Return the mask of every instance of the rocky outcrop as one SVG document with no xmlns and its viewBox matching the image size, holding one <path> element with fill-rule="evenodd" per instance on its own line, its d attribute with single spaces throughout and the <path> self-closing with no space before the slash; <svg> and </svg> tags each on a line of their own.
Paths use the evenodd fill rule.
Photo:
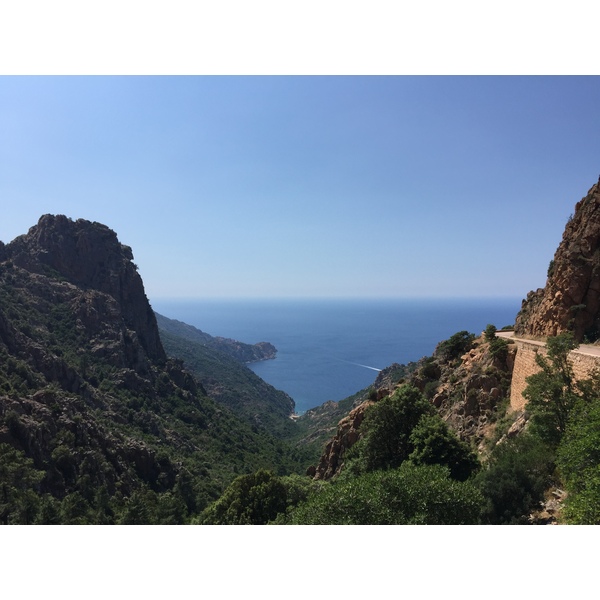
<svg viewBox="0 0 600 600">
<path fill-rule="evenodd" d="M 0 425 L 0 443 L 7 443 L 22 450 L 32 459 L 37 467 L 47 470 L 41 490 L 50 490 L 61 496 L 85 473 L 97 485 L 105 486 L 109 493 L 113 494 L 118 486 L 121 492 L 128 493 L 134 488 L 135 475 L 157 489 L 173 486 L 175 474 L 174 464 L 167 460 L 158 461 L 155 450 L 150 449 L 143 441 L 129 438 L 98 423 L 88 411 L 85 402 L 78 396 L 66 396 L 61 392 L 45 389 L 25 398 L 16 399 L 0 395 L 0 419 L 5 423 Z"/>
<path fill-rule="evenodd" d="M 440 370 L 437 388 L 431 392 L 431 400 L 444 420 L 461 439 L 479 445 L 491 436 L 498 418 L 503 415 L 502 411 L 503 403 L 508 401 L 510 385 L 516 350 L 515 346 L 499 340 L 491 343 L 482 336 L 474 341 L 472 348 L 461 357 L 457 365 L 439 365 Z M 416 377 L 413 383 L 420 384 Z"/>
<path fill-rule="evenodd" d="M 166 357 L 161 344 L 155 317 L 145 294 L 142 280 L 137 271 L 131 248 L 120 243 L 115 232 L 102 224 L 81 219 L 74 221 L 62 215 L 44 215 L 39 219 L 38 224 L 6 246 L 4 252 L 14 265 L 30 273 L 71 284 L 82 291 L 77 310 L 84 324 L 95 325 L 106 317 L 120 317 L 151 361 L 164 361 Z"/>
<path fill-rule="evenodd" d="M 515 331 L 518 336 L 541 339 L 568 331 L 572 331 L 577 341 L 581 342 L 586 338 L 593 342 L 600 337 L 600 180 L 575 207 L 575 211 L 566 226 L 562 239 L 548 270 L 548 278 L 545 287 L 529 293 L 516 320 Z"/>
<path fill-rule="evenodd" d="M 355 408 L 345 417 L 339 422 L 336 435 L 327 443 L 318 465 L 312 472 L 315 480 L 326 480 L 330 479 L 340 472 L 343 467 L 343 460 L 345 452 L 354 445 L 360 437 L 360 426 L 365 416 L 365 412 L 373 402 L 369 400 L 361 404 Z"/>
<path fill-rule="evenodd" d="M 442 342 L 432 357 L 427 357 L 415 364 L 404 366 L 395 364 L 382 371 L 368 394 L 368 400 L 363 395 L 356 398 L 361 404 L 355 404 L 348 414 L 339 421 L 336 433 L 327 444 L 316 467 L 311 467 L 307 473 L 315 479 L 332 479 L 343 469 L 345 453 L 362 437 L 361 425 L 368 407 L 392 393 L 400 385 L 407 382 L 419 389 L 435 406 L 444 420 L 460 439 L 479 446 L 482 451 L 488 440 L 493 437 L 498 419 L 504 415 L 504 405 L 508 402 L 511 376 L 514 365 L 515 347 L 504 340 L 496 338 L 488 339 L 484 335 L 470 342 L 466 353 L 456 358 L 448 358 Z"/>
</svg>

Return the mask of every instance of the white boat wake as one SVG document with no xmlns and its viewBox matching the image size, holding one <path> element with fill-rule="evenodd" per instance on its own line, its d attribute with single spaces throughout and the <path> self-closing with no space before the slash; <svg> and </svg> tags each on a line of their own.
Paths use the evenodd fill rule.
<svg viewBox="0 0 600 600">
<path fill-rule="evenodd" d="M 336 359 L 349 364 L 350 364 L 379 372 L 383 371 L 382 370 L 374 367 L 362 364 L 349 361 L 342 359 Z"/>
</svg>

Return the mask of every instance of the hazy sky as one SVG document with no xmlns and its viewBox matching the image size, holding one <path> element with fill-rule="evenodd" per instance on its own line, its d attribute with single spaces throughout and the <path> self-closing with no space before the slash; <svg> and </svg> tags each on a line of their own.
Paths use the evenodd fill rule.
<svg viewBox="0 0 600 600">
<path fill-rule="evenodd" d="M 374 296 L 525 296 L 529 290 L 544 285 L 546 271 L 575 203 L 584 196 L 600 175 L 600 77 L 435 77 L 431 76 L 347 77 L 4 77 L 0 77 L 0 239 L 6 243 L 28 230 L 45 212 L 98 221 L 114 229 L 122 242 L 131 246 L 149 297 Z"/>
</svg>

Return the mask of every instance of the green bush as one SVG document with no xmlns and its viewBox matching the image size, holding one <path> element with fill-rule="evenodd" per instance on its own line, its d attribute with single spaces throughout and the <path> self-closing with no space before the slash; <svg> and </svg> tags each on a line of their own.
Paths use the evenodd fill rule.
<svg viewBox="0 0 600 600">
<path fill-rule="evenodd" d="M 414 448 L 410 440 L 411 433 L 423 415 L 433 414 L 435 409 L 423 396 L 418 389 L 408 385 L 403 385 L 391 395 L 378 402 L 367 409 L 361 428 L 365 433 L 362 439 L 354 446 L 352 455 L 356 456 L 358 463 L 353 467 L 359 471 L 371 471 L 380 469 L 395 468 L 405 461 Z"/>
<path fill-rule="evenodd" d="M 502 363 L 506 363 L 508 355 L 508 344 L 507 340 L 498 337 L 494 337 L 490 342 L 489 347 L 490 353 L 493 358 L 498 360 Z"/>
<path fill-rule="evenodd" d="M 435 355 L 445 362 L 449 362 L 457 359 L 471 348 L 476 335 L 464 330 L 453 334 L 449 339 L 439 343 L 435 351 Z"/>
<path fill-rule="evenodd" d="M 600 524 L 600 398 L 596 397 L 589 402 L 579 404 L 568 423 L 565 434 L 557 450 L 557 464 L 568 493 L 565 510 L 565 515 L 568 521 L 577 524 Z"/>
<path fill-rule="evenodd" d="M 370 473 L 338 481 L 323 487 L 321 491 L 315 493 L 293 511 L 289 522 L 293 524 L 372 525 L 415 524 L 477 524 L 483 504 L 483 497 L 471 482 L 459 482 L 450 478 L 448 468 L 438 465 L 414 465 L 406 462 L 400 468 Z"/>
<path fill-rule="evenodd" d="M 538 353 L 535 360 L 541 371 L 526 378 L 527 386 L 523 394 L 528 401 L 528 409 L 532 415 L 532 428 L 544 440 L 556 446 L 564 433 L 570 413 L 581 397 L 579 390 L 575 383 L 575 378 L 572 365 L 569 359 L 569 352 L 579 346 L 575 341 L 572 333 L 568 332 L 555 337 L 547 338 L 547 359 Z"/>
<path fill-rule="evenodd" d="M 287 490 L 280 478 L 269 471 L 260 470 L 248 475 L 243 475 L 234 480 L 217 501 L 203 511 L 198 520 L 198 524 L 230 524 L 235 525 L 252 524 L 256 525 L 265 524 L 275 519 L 279 513 L 285 513 L 287 506 Z"/>
<path fill-rule="evenodd" d="M 414 448 L 408 458 L 412 462 L 416 464 L 439 464 L 449 467 L 451 478 L 464 481 L 479 467 L 479 462 L 475 453 L 451 431 L 438 414 L 423 416 L 410 434 L 410 442 Z"/>
<path fill-rule="evenodd" d="M 368 409 L 361 427 L 364 436 L 350 450 L 346 456 L 346 474 L 350 476 L 378 470 L 393 469 L 398 467 L 408 459 L 416 464 L 440 464 L 449 467 L 452 477 L 461 480 L 467 479 L 473 471 L 478 468 L 478 460 L 468 445 L 460 441 L 444 422 L 433 407 L 417 389 L 409 385 L 403 385 L 390 396 L 383 399 Z"/>
<path fill-rule="evenodd" d="M 485 330 L 484 335 L 485 339 L 487 342 L 491 342 L 496 339 L 496 335 L 497 329 L 493 324 L 488 324 Z"/>
<path fill-rule="evenodd" d="M 485 468 L 478 473 L 474 480 L 486 499 L 486 506 L 482 515 L 483 522 L 489 524 L 523 524 L 528 522 L 528 515 L 542 502 L 544 493 L 551 483 L 551 476 L 554 470 L 553 451 L 538 438 L 529 434 L 522 434 L 495 447 Z"/>
</svg>

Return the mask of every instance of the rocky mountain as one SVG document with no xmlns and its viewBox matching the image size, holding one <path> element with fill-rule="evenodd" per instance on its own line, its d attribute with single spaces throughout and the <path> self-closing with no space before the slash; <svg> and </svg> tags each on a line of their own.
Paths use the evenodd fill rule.
<svg viewBox="0 0 600 600">
<path fill-rule="evenodd" d="M 4 248 L 4 256 L 12 265 L 28 273 L 30 286 L 34 287 L 35 283 L 52 282 L 52 291 L 59 297 L 67 295 L 77 295 L 76 315 L 81 325 L 91 337 L 99 336 L 109 328 L 120 327 L 119 335 L 132 337 L 133 345 L 140 352 L 136 359 L 142 362 L 150 360 L 162 360 L 166 358 L 160 340 L 154 314 L 147 300 L 141 278 L 134 263 L 131 248 L 119 243 L 115 233 L 103 225 L 82 220 L 72 221 L 64 216 L 44 215 L 28 233 L 17 238 Z M 53 295 L 48 301 L 55 300 Z"/>
<path fill-rule="evenodd" d="M 529 293 L 516 320 L 515 330 L 518 335 L 533 338 L 543 338 L 571 330 L 579 343 L 585 339 L 591 342 L 596 341 L 600 335 L 600 181 L 590 189 L 585 197 L 576 204 L 574 212 L 566 225 L 562 240 L 549 266 L 547 281 L 545 287 Z"/>
<path fill-rule="evenodd" d="M 0 247 L 0 473 L 4 485 L 0 491 L 0 523 L 136 523 L 182 523 L 206 506 L 238 474 L 266 467 L 285 472 L 297 467 L 288 447 L 263 431 L 256 431 L 225 406 L 217 404 L 178 360 L 168 358 L 130 248 L 120 243 L 115 233 L 102 224 L 45 214 L 29 232 Z"/>
</svg>

